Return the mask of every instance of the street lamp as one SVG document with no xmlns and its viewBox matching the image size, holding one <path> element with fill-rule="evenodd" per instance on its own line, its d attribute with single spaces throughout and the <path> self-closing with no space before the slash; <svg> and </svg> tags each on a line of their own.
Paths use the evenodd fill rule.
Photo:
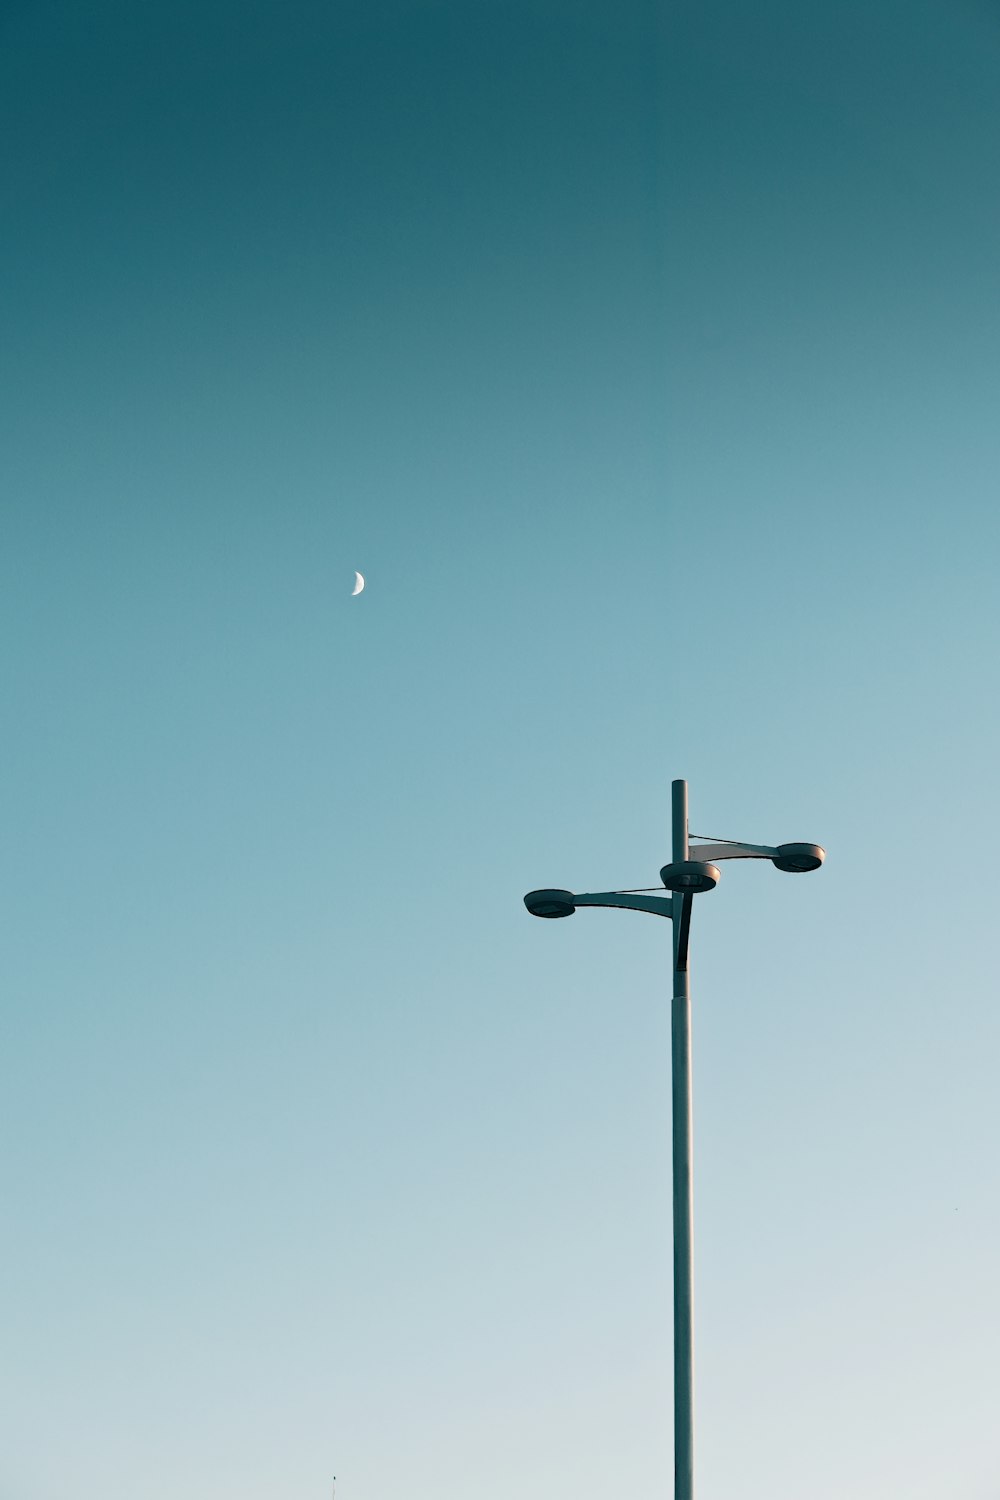
<svg viewBox="0 0 1000 1500">
<path fill-rule="evenodd" d="M 530 891 L 524 898 L 525 907 L 535 916 L 550 919 L 572 916 L 580 906 L 601 906 L 643 911 L 673 920 L 673 985 L 671 1019 L 672 1057 L 672 1130 L 675 1500 L 693 1500 L 693 1299 L 691 1050 L 688 952 L 692 895 L 713 890 L 721 877 L 717 862 L 729 859 L 769 859 L 778 870 L 797 874 L 817 869 L 824 862 L 825 850 L 814 843 L 788 843 L 775 846 L 754 845 L 727 840 L 690 845 L 688 829 L 688 786 L 684 779 L 672 782 L 672 859 L 659 873 L 668 897 L 633 891 L 580 894 L 557 888 Z"/>
</svg>

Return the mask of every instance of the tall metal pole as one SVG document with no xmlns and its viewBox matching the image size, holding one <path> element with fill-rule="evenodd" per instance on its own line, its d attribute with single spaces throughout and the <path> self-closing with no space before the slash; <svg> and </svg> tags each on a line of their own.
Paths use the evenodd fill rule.
<svg viewBox="0 0 1000 1500">
<path fill-rule="evenodd" d="M 673 1271 L 675 1500 L 693 1500 L 693 1236 L 690 993 L 687 952 L 692 895 L 673 893 L 673 940 L 674 966 L 671 1016 L 672 1078 Z M 683 779 L 672 782 L 672 862 L 688 860 L 688 786 Z"/>
</svg>

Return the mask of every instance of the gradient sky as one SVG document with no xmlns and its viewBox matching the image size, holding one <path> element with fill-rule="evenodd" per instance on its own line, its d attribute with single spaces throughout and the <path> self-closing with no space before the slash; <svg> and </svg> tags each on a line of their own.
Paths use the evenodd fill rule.
<svg viewBox="0 0 1000 1500">
<path fill-rule="evenodd" d="M 583 912 L 569 924 L 532 921 L 520 902 L 528 888 L 648 886 L 669 852 L 669 780 L 689 777 L 694 832 L 759 841 L 820 840 L 829 863 L 805 881 L 737 864 L 693 913 L 699 1500 L 996 1500 L 1000 1479 L 995 1430 L 1000 1323 L 995 895 L 1000 399 L 1000 7 L 958 0 L 731 1 L 451 0 L 179 0 L 8 3 L 0 37 L 4 944 L 0 1164 L 4 1208 L 0 1500 L 311 1500 L 338 1474 L 338 1500 L 656 1500 L 670 1491 L 669 928 L 628 912 Z"/>
</svg>

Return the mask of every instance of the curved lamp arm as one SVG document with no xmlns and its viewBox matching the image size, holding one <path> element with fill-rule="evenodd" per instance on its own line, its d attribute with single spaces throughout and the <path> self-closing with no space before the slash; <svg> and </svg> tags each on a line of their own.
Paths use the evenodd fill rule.
<svg viewBox="0 0 1000 1500">
<path fill-rule="evenodd" d="M 733 842 L 720 843 L 692 844 L 690 848 L 690 857 L 701 859 L 711 862 L 728 859 L 772 859 L 779 853 L 776 847 L 762 846 Z"/>
<path fill-rule="evenodd" d="M 545 918 L 561 918 L 574 914 L 578 906 L 599 906 L 631 909 L 669 918 L 673 917 L 673 903 L 670 898 L 640 894 L 612 892 L 576 894 L 563 889 L 546 888 L 529 892 L 524 898 L 525 907 L 533 915 Z"/>
<path fill-rule="evenodd" d="M 730 859 L 768 859 L 780 870 L 792 873 L 808 872 L 819 868 L 825 860 L 825 850 L 819 845 L 799 842 L 787 843 L 772 847 L 733 842 L 721 843 L 710 843 L 690 846 L 690 858 L 696 857 L 709 862 Z"/>
<path fill-rule="evenodd" d="M 627 894 L 610 892 L 604 893 L 573 895 L 574 906 L 599 906 L 638 910 L 665 917 L 669 919 L 673 917 L 672 900 L 668 897 L 663 897 Z"/>
</svg>

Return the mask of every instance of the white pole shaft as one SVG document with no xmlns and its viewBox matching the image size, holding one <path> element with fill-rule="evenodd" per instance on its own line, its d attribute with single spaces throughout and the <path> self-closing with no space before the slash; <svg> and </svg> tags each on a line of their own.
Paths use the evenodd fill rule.
<svg viewBox="0 0 1000 1500">
<path fill-rule="evenodd" d="M 674 893 L 674 965 L 671 1015 L 673 1240 L 674 1410 L 675 1500 L 693 1500 L 693 1239 L 690 985 L 687 960 L 687 913 L 682 908 L 692 897 Z M 688 860 L 688 802 L 686 781 L 675 781 L 672 786 L 672 860 L 676 862 Z M 678 945 L 683 931 L 683 951 Z"/>
<path fill-rule="evenodd" d="M 693 1500 L 693 1250 L 691 1070 L 690 1053 L 690 997 L 686 974 L 675 974 L 671 1021 L 672 1043 L 673 1228 L 674 1402 L 675 1500 Z"/>
</svg>

